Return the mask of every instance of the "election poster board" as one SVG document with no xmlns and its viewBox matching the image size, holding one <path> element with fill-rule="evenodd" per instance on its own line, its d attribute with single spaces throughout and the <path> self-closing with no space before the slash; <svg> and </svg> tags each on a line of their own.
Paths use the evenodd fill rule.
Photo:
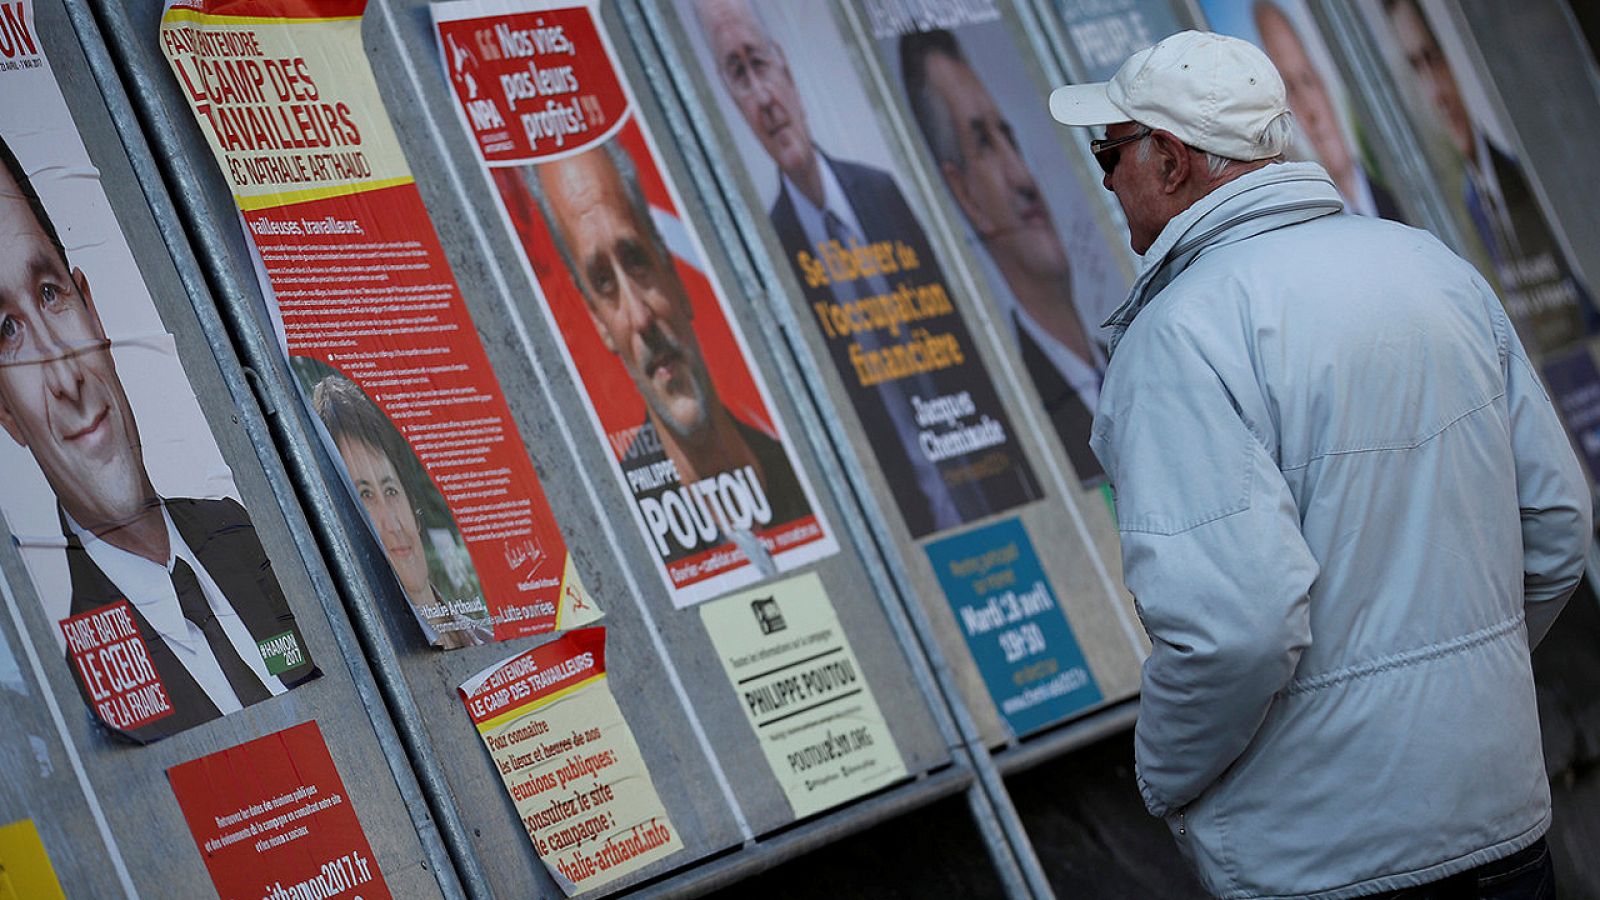
<svg viewBox="0 0 1600 900">
<path fill-rule="evenodd" d="M 582 625 L 601 615 L 584 589 L 396 138 L 363 49 L 360 26 L 364 0 L 182 0 L 169 4 L 161 21 L 160 46 L 235 197 L 285 352 L 325 438 L 394 573 L 422 637 L 435 648 L 454 649 Z"/>
<path fill-rule="evenodd" d="M 116 736 L 144 744 L 284 693 L 319 673 L 177 353 L 51 70 L 30 1 L 4 8 L 8 39 L 0 53 L 0 264 L 0 428 L 0 461 L 8 481 L 0 505 L 80 693 L 94 718 Z"/>
<path fill-rule="evenodd" d="M 609 687 L 606 675 L 604 628 L 581 629 L 484 669 L 460 686 L 460 696 L 503 781 L 534 848 L 555 881 L 568 896 L 603 886 L 683 850 L 682 838 L 662 805 L 637 743 Z"/>
<path fill-rule="evenodd" d="M 1536 193 L 1532 172 L 1519 156 L 1516 135 L 1490 99 L 1489 90 L 1467 49 L 1471 38 L 1458 28 L 1448 4 L 1425 0 L 1359 0 L 1358 9 L 1376 43 L 1381 58 L 1440 179 L 1446 198 L 1474 244 L 1466 255 L 1487 261 L 1486 275 L 1497 290 L 1526 347 L 1535 358 L 1564 349 L 1600 333 L 1600 320 L 1590 287 L 1581 281 Z"/>
<path fill-rule="evenodd" d="M 167 769 L 168 778 L 195 843 L 221 900 L 285 900 L 314 897 L 329 900 L 385 900 L 392 896 L 355 811 L 353 798 L 349 795 L 316 721 L 310 721 Z"/>
<path fill-rule="evenodd" d="M 815 814 L 891 784 L 908 775 L 878 703 L 820 578 L 812 572 L 719 599 L 700 606 L 701 619 L 764 755 L 797 818 Z"/>
<path fill-rule="evenodd" d="M 500 206 L 502 222 L 516 240 L 542 316 L 559 338 L 564 361 L 581 386 L 595 444 L 630 499 L 630 512 L 677 607 L 689 605 L 829 556 L 838 546 L 771 398 L 694 229 L 683 216 L 680 194 L 664 174 L 655 140 L 638 112 L 594 4 L 548 2 L 466 2 L 432 5 L 444 70 L 459 104 L 457 111 Z"/>
<path fill-rule="evenodd" d="M 1065 28 L 1069 44 L 1084 71 L 1084 81 L 1107 81 L 1129 56 L 1186 27 L 1176 16 L 1172 0 L 1054 0 L 1053 4 Z"/>
<path fill-rule="evenodd" d="M 1089 448 L 1089 435 L 1108 356 L 1100 324 L 1124 301 L 1130 284 L 1121 237 L 1111 238 L 1104 222 L 1102 198 L 1093 198 L 1064 141 L 1073 135 L 1039 112 L 1047 102 L 1050 87 L 1036 80 L 1022 61 L 1030 51 L 1018 42 L 997 3 L 967 3 L 936 19 L 907 14 L 899 0 L 865 0 L 863 20 L 875 42 L 885 78 L 933 161 L 936 183 L 957 210 L 963 238 L 979 263 L 1008 352 L 1020 361 L 1050 428 L 1055 432 L 1082 487 L 1103 484 L 1105 473 Z"/>
<path fill-rule="evenodd" d="M 929 536 L 1038 500 L 1044 495 L 1019 433 L 980 354 L 951 279 L 907 193 L 913 191 L 857 74 L 847 41 L 825 0 L 760 4 L 759 16 L 743 3 L 679 0 L 674 4 L 690 44 L 683 48 L 699 66 L 733 146 L 729 149 L 755 186 L 754 213 L 774 240 L 803 294 L 802 325 L 824 349 L 907 530 L 914 539 Z"/>
<path fill-rule="evenodd" d="M 1369 145 L 1371 131 L 1354 110 L 1350 94 L 1305 0 L 1198 0 L 1212 31 L 1250 41 L 1265 52 L 1284 79 L 1289 107 L 1294 117 L 1294 134 L 1287 157 L 1318 162 L 1329 172 L 1349 213 L 1407 221 L 1395 196 L 1378 176 Z"/>
<path fill-rule="evenodd" d="M 1024 736 L 1102 702 L 1103 696 L 1021 522 L 1013 517 L 927 544 L 925 548 L 992 700 L 1014 735 Z"/>
</svg>

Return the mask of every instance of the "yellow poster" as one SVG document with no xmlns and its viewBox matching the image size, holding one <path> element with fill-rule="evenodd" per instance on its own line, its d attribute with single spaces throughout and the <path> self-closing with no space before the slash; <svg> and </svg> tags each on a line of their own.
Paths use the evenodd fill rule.
<svg viewBox="0 0 1600 900">
<path fill-rule="evenodd" d="M 679 851 L 683 845 L 660 800 L 636 742 L 605 680 L 604 628 L 580 629 L 482 671 L 460 687 L 462 698 L 501 775 L 539 857 L 568 896 L 604 885 Z"/>
<path fill-rule="evenodd" d="M 32 819 L 25 819 L 0 827 L 0 900 L 64 900 L 65 896 Z"/>
<path fill-rule="evenodd" d="M 798 817 L 808 816 L 882 787 L 908 775 L 895 743 L 819 578 L 810 573 L 701 605 L 701 615 L 719 657 L 773 771 Z"/>
</svg>

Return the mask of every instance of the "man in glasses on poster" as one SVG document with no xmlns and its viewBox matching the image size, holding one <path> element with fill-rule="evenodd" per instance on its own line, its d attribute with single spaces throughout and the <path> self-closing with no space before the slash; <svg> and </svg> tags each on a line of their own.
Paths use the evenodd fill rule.
<svg viewBox="0 0 1600 900">
<path fill-rule="evenodd" d="M 1145 258 L 1129 298 L 1111 319 L 1112 349 L 1091 444 L 1114 485 L 1126 580 L 1153 644 L 1143 669 L 1135 745 L 1139 787 L 1149 811 L 1164 818 L 1208 889 L 1222 897 L 1400 895 L 1553 898 L 1552 869 L 1543 836 L 1552 818 L 1529 655 L 1580 581 L 1591 534 L 1589 489 L 1563 428 L 1496 296 L 1472 268 L 1425 231 L 1351 214 L 1320 164 L 1281 162 L 1291 123 L 1282 80 L 1262 51 L 1239 39 L 1189 31 L 1132 56 L 1109 82 L 1058 88 L 1049 107 L 1063 124 L 1107 127 L 1092 147 L 1128 222 L 1132 247 Z"/>
</svg>

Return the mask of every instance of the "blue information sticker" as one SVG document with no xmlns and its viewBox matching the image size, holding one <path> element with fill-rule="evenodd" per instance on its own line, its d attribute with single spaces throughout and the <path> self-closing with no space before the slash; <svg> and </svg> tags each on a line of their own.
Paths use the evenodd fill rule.
<svg viewBox="0 0 1600 900">
<path fill-rule="evenodd" d="M 1015 735 L 1022 736 L 1062 720 L 1101 701 L 1102 696 L 1020 520 L 1013 518 L 927 544 L 925 549 L 995 704 Z"/>
<path fill-rule="evenodd" d="M 1600 375 L 1586 345 L 1565 356 L 1545 363 L 1543 373 L 1566 426 L 1589 468 L 1592 477 L 1600 477 Z"/>
</svg>

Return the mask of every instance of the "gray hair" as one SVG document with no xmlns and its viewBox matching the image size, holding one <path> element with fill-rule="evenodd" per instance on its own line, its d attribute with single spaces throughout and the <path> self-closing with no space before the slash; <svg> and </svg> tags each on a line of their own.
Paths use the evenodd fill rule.
<svg viewBox="0 0 1600 900">
<path fill-rule="evenodd" d="M 708 43 L 710 39 L 708 24 L 708 9 L 716 4 L 741 8 L 745 12 L 769 47 L 782 57 L 783 49 L 772 36 L 772 31 L 765 17 L 757 5 L 751 0 L 694 0 L 693 6 L 701 31 L 706 35 Z M 713 60 L 720 75 L 722 71 L 721 60 Z M 716 49 L 710 48 L 714 54 Z"/>
<path fill-rule="evenodd" d="M 1269 151 L 1263 158 L 1281 162 L 1294 132 L 1292 113 L 1284 112 L 1272 120 L 1264 129 L 1258 142 Z M 1232 165 L 1243 161 L 1208 151 L 1201 151 L 1205 156 L 1207 172 L 1210 177 L 1215 178 L 1220 176 Z M 1137 150 L 1137 158 L 1142 162 L 1148 161 L 1151 151 L 1148 142 L 1141 141 Z"/>
<path fill-rule="evenodd" d="M 663 237 L 655 224 L 651 210 L 640 183 L 637 169 L 631 157 L 618 141 L 613 139 L 607 141 L 599 147 L 618 174 L 635 221 L 648 236 L 651 246 L 661 260 L 670 261 L 672 256 Z M 538 170 L 546 165 L 560 165 L 561 161 L 525 167 L 521 171 L 522 179 L 536 203 L 558 253 L 586 301 L 592 304 L 594 299 L 589 293 L 587 281 L 577 261 L 567 237 L 556 216 L 540 180 Z"/>
<path fill-rule="evenodd" d="M 965 161 L 960 145 L 954 120 L 948 105 L 937 93 L 927 77 L 927 63 L 932 56 L 940 55 L 963 65 L 969 65 L 955 36 L 948 30 L 938 29 L 924 32 L 908 32 L 900 38 L 899 49 L 902 77 L 911 111 L 937 164 L 964 167 Z"/>
</svg>

